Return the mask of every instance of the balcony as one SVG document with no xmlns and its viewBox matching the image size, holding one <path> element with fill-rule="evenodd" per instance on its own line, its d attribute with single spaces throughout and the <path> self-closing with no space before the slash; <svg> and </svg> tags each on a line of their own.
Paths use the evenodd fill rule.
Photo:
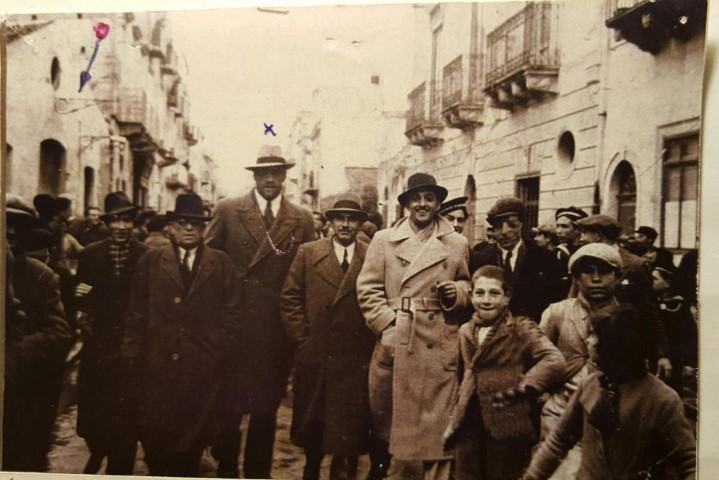
<svg viewBox="0 0 719 480">
<path fill-rule="evenodd" d="M 154 133 L 157 129 L 153 120 L 153 111 L 143 87 L 124 87 L 117 91 L 113 109 L 113 115 L 117 121 L 120 128 L 120 134 L 127 138 L 134 153 L 153 153 L 157 148 L 156 143 L 153 137 L 158 138 Z"/>
<path fill-rule="evenodd" d="M 484 107 L 482 102 L 477 100 L 478 96 L 476 90 L 477 82 L 471 73 L 476 71 L 477 59 L 470 56 L 460 55 L 444 67 L 443 71 L 442 94 L 442 118 L 447 126 L 464 130 L 470 130 L 483 124 Z M 468 67 L 470 81 L 465 81 L 464 71 Z M 471 60 L 466 63 L 466 59 Z"/>
<path fill-rule="evenodd" d="M 186 183 L 182 181 L 177 173 L 174 173 L 165 178 L 165 186 L 169 189 L 174 190 L 182 188 L 186 188 Z"/>
<path fill-rule="evenodd" d="M 541 101 L 556 94 L 556 80 L 558 75 L 560 58 L 557 43 L 556 5 L 547 3 L 529 3 L 525 8 L 490 33 L 487 38 L 489 65 L 485 78 L 484 92 L 491 98 L 491 106 L 512 111 L 518 106 L 527 106 L 531 103 Z"/>
<path fill-rule="evenodd" d="M 654 54 L 659 52 L 667 40 L 671 38 L 688 39 L 705 24 L 707 4 L 706 0 L 608 0 L 606 25 L 610 28 L 617 30 L 622 37 L 642 50 Z"/>
<path fill-rule="evenodd" d="M 407 95 L 410 107 L 407 114 L 406 127 L 405 135 L 409 140 L 409 144 L 430 148 L 442 142 L 443 139 L 441 135 L 444 128 L 439 117 L 440 95 L 440 91 L 431 89 L 430 94 L 426 95 L 426 83 L 424 82 Z"/>
</svg>

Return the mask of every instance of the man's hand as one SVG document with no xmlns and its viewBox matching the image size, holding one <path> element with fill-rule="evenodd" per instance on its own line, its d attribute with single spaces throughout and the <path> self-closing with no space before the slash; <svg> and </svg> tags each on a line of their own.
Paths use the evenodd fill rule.
<svg viewBox="0 0 719 480">
<path fill-rule="evenodd" d="M 84 297 L 85 296 L 90 293 L 90 292 L 93 288 L 93 286 L 83 283 L 81 283 L 76 286 L 75 291 L 75 297 L 80 298 Z"/>
<path fill-rule="evenodd" d="M 451 281 L 447 281 L 438 283 L 437 287 L 438 293 L 443 304 L 449 306 L 453 305 L 456 301 L 457 297 L 457 291 L 455 283 Z"/>
<path fill-rule="evenodd" d="M 492 398 L 492 405 L 496 408 L 502 408 L 506 406 L 509 406 L 525 398 L 531 402 L 536 400 L 540 394 L 533 387 L 522 384 L 517 387 L 507 389 L 507 390 L 495 393 Z"/>
<path fill-rule="evenodd" d="M 657 368 L 656 373 L 659 378 L 663 379 L 667 379 L 671 376 L 672 372 L 672 366 L 670 361 L 667 357 L 663 357 L 657 360 Z"/>
</svg>

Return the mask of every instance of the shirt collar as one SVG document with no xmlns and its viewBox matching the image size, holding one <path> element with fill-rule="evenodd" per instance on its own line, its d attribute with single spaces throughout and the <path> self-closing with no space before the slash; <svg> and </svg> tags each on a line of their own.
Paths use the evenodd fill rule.
<svg viewBox="0 0 719 480">
<path fill-rule="evenodd" d="M 349 245 L 345 247 L 338 242 L 333 238 L 332 242 L 335 252 L 340 258 L 343 257 L 345 248 L 347 250 L 348 258 L 352 258 L 353 257 L 356 245 L 356 241 L 354 241 Z"/>
<path fill-rule="evenodd" d="M 512 250 L 512 256 L 513 258 L 517 258 L 518 252 L 520 247 L 523 243 L 523 241 L 520 237 L 520 239 Z M 497 244 L 502 254 L 502 258 L 505 258 L 508 251 L 503 248 L 498 244 Z"/>
<path fill-rule="evenodd" d="M 270 207 L 276 218 L 278 212 L 279 206 L 281 202 L 282 194 L 278 195 L 278 196 L 271 200 L 266 199 L 260 195 L 256 188 L 253 191 L 257 204 L 260 208 L 260 210 L 264 213 L 267 203 L 270 203 Z"/>
</svg>

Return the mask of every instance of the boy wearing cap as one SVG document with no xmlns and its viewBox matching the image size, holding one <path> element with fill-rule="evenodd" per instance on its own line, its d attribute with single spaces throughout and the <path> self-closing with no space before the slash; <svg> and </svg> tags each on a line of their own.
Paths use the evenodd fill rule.
<svg viewBox="0 0 719 480">
<path fill-rule="evenodd" d="M 306 460 L 303 480 L 318 480 L 320 476 L 320 464 L 325 453 L 333 456 L 330 471 L 330 479 L 357 478 L 358 455 L 368 451 L 370 430 L 368 387 L 368 369 L 375 338 L 365 324 L 356 296 L 356 281 L 365 257 L 367 244 L 355 240 L 360 227 L 367 217 L 357 201 L 342 198 L 325 214 L 333 229 L 334 236 L 301 245 L 290 269 L 283 289 L 280 308 L 286 331 L 295 349 L 293 377 L 293 414 L 291 436 L 293 443 L 304 448 Z"/>
<path fill-rule="evenodd" d="M 377 232 L 368 249 L 357 283 L 358 300 L 368 326 L 377 337 L 370 368 L 369 385 L 374 434 L 389 444 L 389 452 L 393 455 L 389 474 L 391 478 L 449 479 L 452 453 L 444 448 L 442 435 L 448 423 L 452 394 L 457 384 L 458 322 L 446 314 L 464 311 L 469 300 L 468 248 L 466 238 L 456 233 L 451 225 L 438 214 L 441 202 L 447 195 L 447 189 L 438 185 L 432 175 L 417 173 L 409 177 L 407 190 L 397 198 L 410 214 L 391 228 Z"/>
<path fill-rule="evenodd" d="M 203 245 L 204 226 L 211 218 L 206 214 L 200 197 L 192 192 L 177 196 L 175 211 L 166 212 L 174 245 L 148 250 L 138 263 L 133 281 L 122 348 L 123 359 L 128 367 L 140 406 L 140 434 L 150 475 L 179 476 L 197 476 L 202 452 L 212 439 L 217 427 L 215 416 L 222 371 L 226 368 L 226 355 L 237 340 L 241 318 L 239 311 L 235 272 L 231 260 L 225 253 Z"/>
<path fill-rule="evenodd" d="M 122 335 L 125 323 L 124 316 L 128 307 L 132 280 L 138 260 L 149 248 L 132 238 L 133 220 L 139 208 L 132 203 L 124 192 L 111 192 L 104 198 L 105 213 L 99 217 L 108 227 L 110 237 L 85 247 L 79 259 L 75 298 L 79 310 L 85 313 L 83 344 L 78 382 L 78 409 L 77 434 L 85 439 L 91 454 L 84 470 L 86 474 L 97 474 L 104 458 L 107 457 L 106 474 L 132 475 L 138 438 L 136 405 L 131 399 L 128 377 L 121 358 Z"/>
<path fill-rule="evenodd" d="M 256 187 L 247 194 L 238 198 L 223 200 L 217 205 L 213 220 L 209 224 L 206 237 L 208 245 L 228 253 L 240 277 L 235 287 L 242 297 L 241 303 L 246 324 L 243 335 L 233 352 L 232 364 L 227 368 L 221 410 L 225 425 L 213 448 L 213 456 L 219 461 L 218 476 L 237 478 L 241 437 L 238 427 L 244 414 L 250 415 L 243 465 L 243 476 L 250 478 L 269 478 L 271 474 L 277 411 L 286 392 L 292 361 L 292 348 L 285 334 L 279 308 L 281 291 L 291 264 L 300 245 L 316 239 L 311 211 L 287 201 L 282 192 L 287 170 L 295 165 L 284 158 L 279 147 L 265 145 L 260 149 L 256 164 L 244 168 L 253 172 Z"/>
<path fill-rule="evenodd" d="M 440 207 L 439 214 L 449 222 L 457 233 L 462 234 L 468 218 L 468 212 L 465 204 L 469 197 L 463 196 L 465 197 L 458 197 L 444 202 Z"/>
</svg>

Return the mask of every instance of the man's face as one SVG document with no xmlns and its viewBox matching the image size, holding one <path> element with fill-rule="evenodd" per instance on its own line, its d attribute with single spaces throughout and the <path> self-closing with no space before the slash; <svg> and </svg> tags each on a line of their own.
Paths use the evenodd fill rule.
<svg viewBox="0 0 719 480">
<path fill-rule="evenodd" d="M 87 218 L 90 224 L 95 225 L 96 225 L 100 222 L 99 215 L 99 210 L 95 209 L 90 209 L 87 214 Z"/>
<path fill-rule="evenodd" d="M 313 220 L 314 228 L 315 232 L 320 232 L 324 226 L 324 222 L 321 216 L 317 214 L 313 214 Z"/>
<path fill-rule="evenodd" d="M 418 228 L 423 228 L 430 224 L 439 210 L 440 204 L 434 192 L 430 190 L 420 190 L 415 192 L 410 196 L 406 206 L 409 212 L 410 219 Z"/>
<path fill-rule="evenodd" d="M 595 231 L 590 231 L 583 228 L 580 233 L 579 240 L 579 244 L 581 246 L 593 243 L 602 243 L 602 237 L 599 233 Z"/>
<path fill-rule="evenodd" d="M 569 245 L 576 245 L 578 240 L 579 240 L 580 234 L 569 218 L 565 216 L 560 216 L 556 221 L 556 233 L 559 243 L 565 243 Z"/>
<path fill-rule="evenodd" d="M 547 237 L 541 232 L 537 232 L 534 237 L 534 241 L 539 248 L 547 249 L 550 242 L 550 239 Z"/>
<path fill-rule="evenodd" d="M 670 286 L 669 284 L 658 270 L 654 269 L 652 273 L 653 289 L 654 293 L 662 293 L 668 290 Z"/>
<path fill-rule="evenodd" d="M 636 232 L 634 234 L 634 241 L 640 245 L 644 246 L 645 247 L 650 247 L 653 245 L 653 241 L 646 235 L 642 233 Z"/>
<path fill-rule="evenodd" d="M 502 217 L 494 221 L 493 223 L 495 234 L 495 238 L 498 244 L 505 250 L 512 250 L 517 244 L 521 238 L 522 227 L 523 225 L 517 215 L 510 215 L 512 216 Z"/>
<path fill-rule="evenodd" d="M 509 298 L 503 288 L 501 283 L 497 279 L 485 277 L 478 277 L 473 284 L 472 296 L 471 301 L 474 309 L 482 321 L 492 322 L 500 316 L 507 306 L 509 302 Z"/>
<path fill-rule="evenodd" d="M 134 224 L 133 219 L 131 215 L 123 215 L 119 216 L 116 216 L 109 220 L 107 224 L 111 236 L 114 242 L 119 243 L 125 243 L 130 241 Z"/>
<path fill-rule="evenodd" d="M 335 237 L 340 244 L 346 246 L 354 242 L 360 227 L 360 221 L 358 217 L 352 214 L 346 213 L 338 213 L 333 215 L 330 221 Z"/>
<path fill-rule="evenodd" d="M 284 181 L 286 177 L 286 169 L 282 167 L 268 167 L 255 170 L 254 177 L 256 184 L 256 188 L 259 194 L 264 198 L 268 200 L 272 200 L 280 195 Z"/>
<path fill-rule="evenodd" d="M 617 276 L 616 272 L 610 265 L 603 261 L 598 259 L 589 258 L 582 260 L 579 269 L 578 276 L 576 279 L 580 294 L 587 300 L 597 302 L 608 300 L 613 294 L 616 288 L 617 280 Z"/>
<path fill-rule="evenodd" d="M 443 216 L 446 220 L 450 222 L 457 233 L 462 234 L 464 229 L 467 218 L 465 215 L 463 210 L 460 209 L 449 212 Z"/>
<path fill-rule="evenodd" d="M 191 249 L 200 245 L 203 239 L 205 227 L 205 222 L 191 219 L 180 218 L 174 220 L 169 223 L 170 231 L 172 237 L 177 245 L 185 249 Z"/>
</svg>

